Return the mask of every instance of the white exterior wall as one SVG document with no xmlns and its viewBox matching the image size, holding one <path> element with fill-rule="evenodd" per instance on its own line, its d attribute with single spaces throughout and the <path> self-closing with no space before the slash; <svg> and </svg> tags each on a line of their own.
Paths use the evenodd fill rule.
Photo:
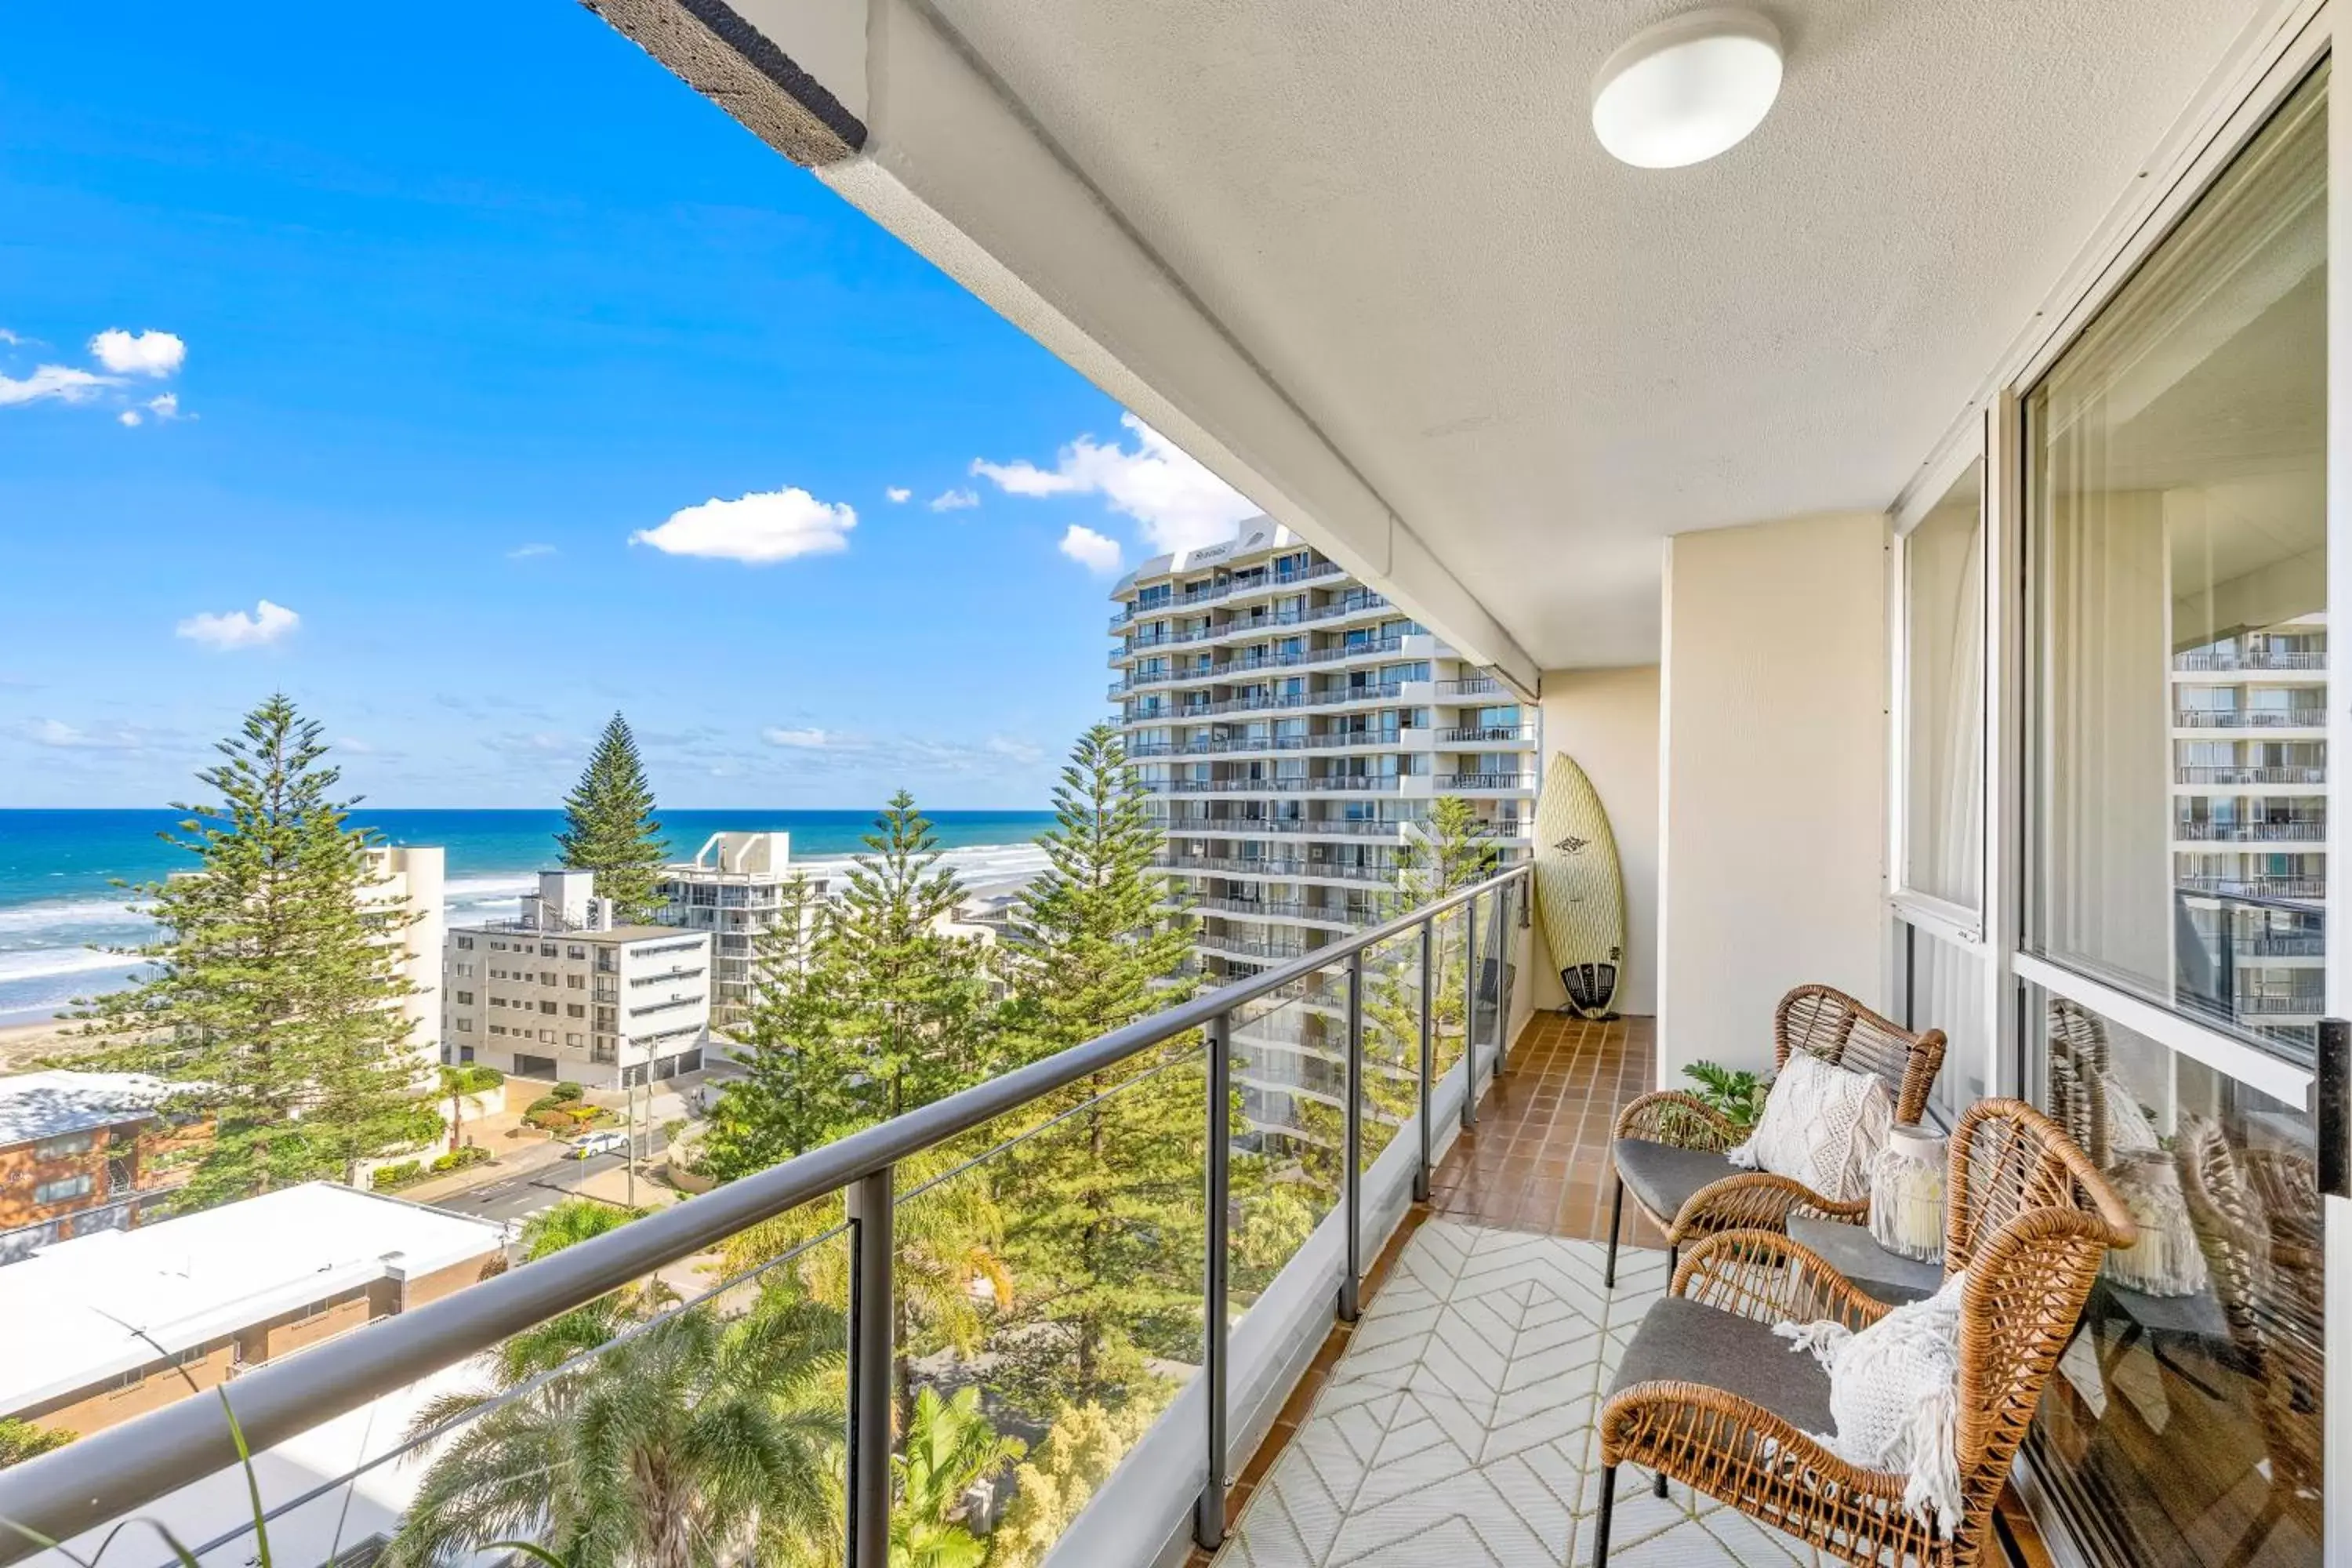
<svg viewBox="0 0 2352 1568">
<path fill-rule="evenodd" d="M 1542 678 L 1543 761 L 1563 752 L 1584 770 L 1609 816 L 1622 867 L 1626 909 L 1626 947 L 1616 1005 L 1621 1013 L 1653 1016 L 1658 1009 L 1661 712 L 1659 666 L 1547 671 Z M 1527 961 L 1534 1005 L 1552 1010 L 1565 1005 L 1567 998 L 1540 930 Z"/>
<path fill-rule="evenodd" d="M 444 896 L 446 851 L 438 847 L 378 847 L 371 852 L 381 881 L 365 895 L 370 904 L 398 906 L 413 917 L 397 937 L 402 950 L 400 971 L 415 991 L 401 1001 L 401 1010 L 411 1025 L 409 1042 L 422 1065 L 428 1068 L 441 1059 L 443 1004 L 440 994 L 442 956 L 445 940 Z"/>
<path fill-rule="evenodd" d="M 1658 1018 L 1660 1086 L 1680 1084 L 1683 1065 L 1702 1058 L 1761 1069 L 1770 1067 L 1772 1009 L 1799 983 L 1826 982 L 1877 1006 L 1881 984 L 1887 662 L 1884 513 L 1832 514 L 1674 537 L 1667 546 L 1663 668 Z"/>
<path fill-rule="evenodd" d="M 552 1058 L 555 1079 L 608 1089 L 621 1088 L 626 1068 L 664 1062 L 707 1045 L 709 1021 L 709 934 L 639 927 L 618 932 L 547 931 L 478 927 L 459 929 L 449 934 L 447 958 L 449 1042 L 458 1052 L 470 1046 L 475 1062 L 530 1077 L 548 1077 L 544 1070 L 523 1073 L 518 1057 Z"/>
</svg>

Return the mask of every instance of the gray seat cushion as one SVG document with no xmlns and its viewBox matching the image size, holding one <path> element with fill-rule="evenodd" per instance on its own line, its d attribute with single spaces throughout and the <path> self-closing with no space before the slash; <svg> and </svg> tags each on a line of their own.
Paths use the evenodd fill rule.
<svg viewBox="0 0 2352 1568">
<path fill-rule="evenodd" d="M 1788 1225 L 1790 1238 L 1812 1251 L 1865 1293 L 1880 1300 L 1897 1305 L 1926 1299 L 1941 1287 L 1944 1274 L 1940 1264 L 1920 1262 L 1886 1250 L 1876 1242 L 1866 1226 L 1807 1216 L 1794 1216 Z"/>
<path fill-rule="evenodd" d="M 1690 1150 L 1639 1139 L 1618 1139 L 1612 1146 L 1617 1171 L 1627 1189 L 1651 1214 L 1669 1222 L 1689 1197 L 1706 1185 L 1739 1172 L 1719 1152 Z"/>
<path fill-rule="evenodd" d="M 1622 1358 L 1609 1392 L 1613 1394 L 1643 1381 L 1668 1380 L 1697 1384 L 1736 1394 L 1776 1414 L 1810 1435 L 1832 1432 L 1829 1375 L 1811 1353 L 1773 1334 L 1771 1326 L 1670 1295 L 1651 1305 Z"/>
</svg>

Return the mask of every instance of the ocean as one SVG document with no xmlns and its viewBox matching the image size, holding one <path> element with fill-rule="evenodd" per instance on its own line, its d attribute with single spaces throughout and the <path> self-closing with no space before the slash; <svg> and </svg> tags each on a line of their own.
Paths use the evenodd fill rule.
<svg viewBox="0 0 2352 1568">
<path fill-rule="evenodd" d="M 47 1020 L 75 997 L 117 987 L 137 970 L 132 962 L 101 950 L 151 941 L 154 927 L 132 910 L 119 882 L 143 883 L 194 866 L 194 858 L 156 837 L 180 820 L 173 812 L 149 810 L 0 810 L 0 1026 Z M 523 810 L 380 810 L 362 805 L 352 817 L 394 845 L 442 846 L 446 851 L 446 911 L 452 921 L 510 915 L 536 870 L 554 866 L 561 812 Z M 845 863 L 875 822 L 872 811 L 673 811 L 658 814 L 673 858 L 688 858 L 716 831 L 788 831 L 793 862 L 816 869 Z M 948 864 L 975 889 L 1026 875 L 1045 863 L 1035 840 L 1054 821 L 1048 812 L 931 811 Z"/>
</svg>

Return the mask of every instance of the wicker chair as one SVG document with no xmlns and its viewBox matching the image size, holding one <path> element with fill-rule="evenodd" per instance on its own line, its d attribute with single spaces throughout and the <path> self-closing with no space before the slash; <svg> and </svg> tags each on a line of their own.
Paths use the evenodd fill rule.
<svg viewBox="0 0 2352 1568">
<path fill-rule="evenodd" d="M 2324 1353 L 2317 1337 L 2326 1292 L 2318 1187 L 2312 1162 L 2294 1154 L 2232 1150 L 2219 1123 L 2204 1117 L 2184 1116 L 2176 1151 L 2184 1198 L 2229 1324 L 2231 1347 L 2252 1386 L 2252 1401 L 2271 1468 L 2265 1501 L 2228 1561 L 2231 1565 L 2252 1561 L 2279 1520 L 2299 1516 L 2315 1539 L 2320 1531 L 2324 1447 Z"/>
<path fill-rule="evenodd" d="M 1625 1352 L 1600 1419 L 1602 1471 L 1592 1564 L 1605 1564 L 1617 1466 L 1629 1462 L 1654 1470 L 1660 1495 L 1676 1479 L 1815 1547 L 1822 1556 L 1861 1564 L 1916 1563 L 1926 1568 L 1962 1568 L 2000 1558 L 1992 1544 L 1992 1510 L 2052 1369 L 2070 1339 L 2107 1248 L 2129 1244 L 2136 1231 L 2126 1205 L 2058 1124 L 2019 1100 L 1982 1100 L 1964 1113 L 1951 1141 L 1945 1268 L 1970 1270 L 1962 1307 L 1956 1450 L 1961 1482 L 1962 1515 L 1950 1540 L 1902 1507 L 1906 1475 L 1864 1469 L 1835 1457 L 1811 1435 L 1831 1430 L 1828 1373 L 1770 1331 L 1777 1321 L 1833 1319 L 1858 1331 L 1893 1309 L 1856 1289 L 1817 1255 L 1772 1231 L 1719 1233 L 1698 1239 L 1680 1264 L 1667 1297 L 1652 1307 Z"/>
<path fill-rule="evenodd" d="M 1730 1229 L 1785 1230 L 1790 1215 L 1804 1211 L 1858 1224 L 1867 1216 L 1866 1201 L 1841 1203 L 1780 1174 L 1735 1167 L 1723 1155 L 1745 1138 L 1728 1120 L 1687 1091 L 1664 1090 L 1643 1095 L 1626 1106 L 1617 1119 L 1612 1147 L 1615 1181 L 1604 1285 L 1613 1289 L 1624 1200 L 1630 1188 L 1638 1206 L 1667 1234 L 1671 1265 L 1683 1245 L 1702 1236 Z M 1937 1028 L 1912 1034 L 1828 985 L 1810 984 L 1792 989 L 1780 1003 L 1775 1015 L 1775 1071 L 1785 1067 L 1792 1051 L 1803 1051 L 1833 1064 L 1879 1076 L 1895 1097 L 1896 1122 L 1915 1125 L 1921 1118 L 1942 1062 L 1947 1037 Z"/>
</svg>

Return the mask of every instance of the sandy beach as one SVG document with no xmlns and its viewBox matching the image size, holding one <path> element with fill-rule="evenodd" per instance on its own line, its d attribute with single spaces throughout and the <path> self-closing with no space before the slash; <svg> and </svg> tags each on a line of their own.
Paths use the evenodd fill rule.
<svg viewBox="0 0 2352 1568">
<path fill-rule="evenodd" d="M 73 1026 L 58 1022 L 37 1022 L 0 1026 L 0 1072 L 11 1072 L 24 1069 L 42 1058 L 72 1052 L 83 1044 L 67 1033 Z"/>
</svg>

